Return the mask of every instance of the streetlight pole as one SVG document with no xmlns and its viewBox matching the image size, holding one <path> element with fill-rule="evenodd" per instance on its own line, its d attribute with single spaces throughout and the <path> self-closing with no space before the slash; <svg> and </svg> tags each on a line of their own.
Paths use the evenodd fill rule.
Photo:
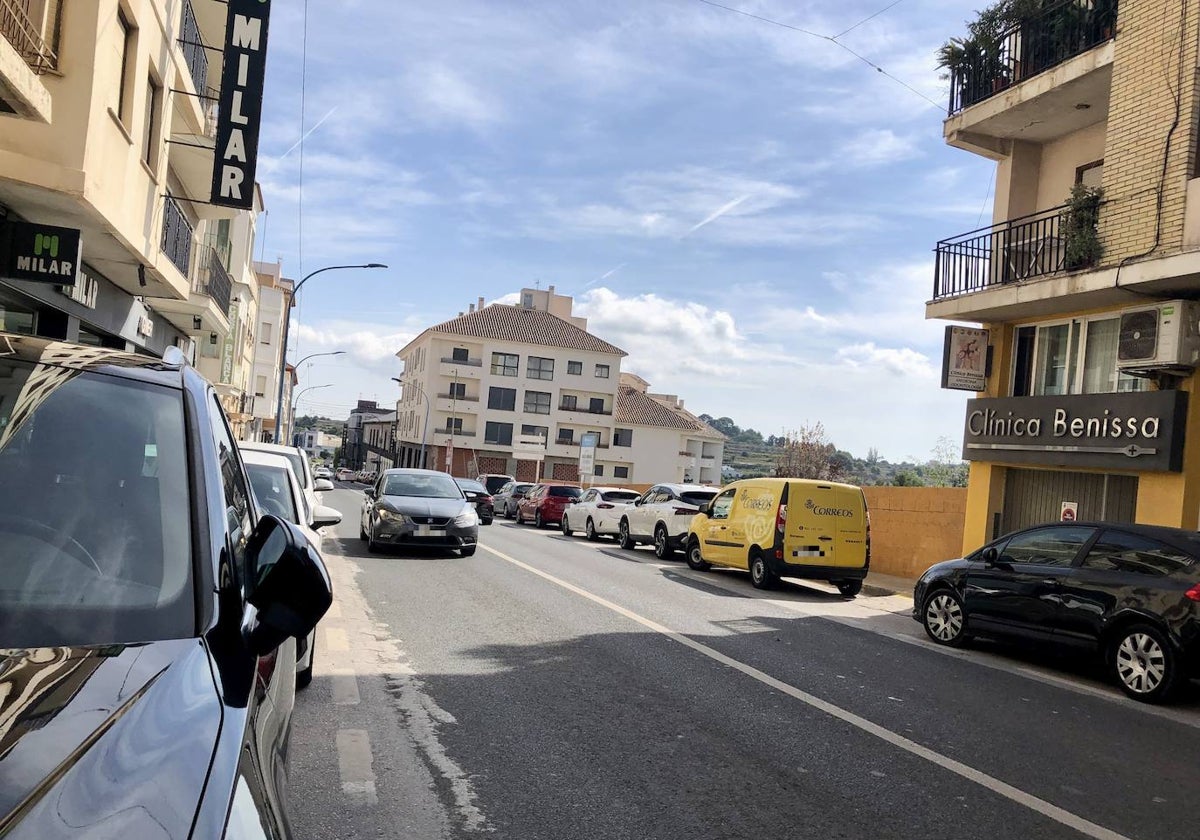
<svg viewBox="0 0 1200 840">
<path fill-rule="evenodd" d="M 280 369 L 278 381 L 277 407 L 275 419 L 275 444 L 283 443 L 281 422 L 282 418 L 284 380 L 286 373 L 286 365 L 287 343 L 289 335 L 290 317 L 290 311 L 296 297 L 301 289 L 307 281 L 316 275 L 329 270 L 387 268 L 386 264 L 374 263 L 363 264 L 327 266 L 309 273 L 296 284 L 291 291 L 290 298 L 285 304 L 284 311 L 280 360 Z"/>
<path fill-rule="evenodd" d="M 425 417 L 422 429 L 422 434 L 420 456 L 420 462 L 421 468 L 425 468 L 426 439 L 429 423 L 431 404 L 421 385 L 415 379 L 412 384 L 416 389 L 418 394 L 425 403 L 426 407 L 425 413 Z M 403 388 L 405 387 L 404 381 L 396 377 L 391 377 L 392 380 L 396 382 Z"/>
<path fill-rule="evenodd" d="M 310 386 L 300 390 L 295 396 L 290 406 L 289 427 L 294 427 L 296 408 L 301 396 L 308 391 L 332 386 L 332 383 L 314 386 Z"/>
</svg>

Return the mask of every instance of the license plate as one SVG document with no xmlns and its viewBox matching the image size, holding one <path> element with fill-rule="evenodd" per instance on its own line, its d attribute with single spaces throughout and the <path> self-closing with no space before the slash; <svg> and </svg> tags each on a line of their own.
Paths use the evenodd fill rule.
<svg viewBox="0 0 1200 840">
<path fill-rule="evenodd" d="M 444 529 L 428 525 L 418 525 L 415 533 L 419 536 L 429 536 L 440 535 L 444 533 Z"/>
</svg>

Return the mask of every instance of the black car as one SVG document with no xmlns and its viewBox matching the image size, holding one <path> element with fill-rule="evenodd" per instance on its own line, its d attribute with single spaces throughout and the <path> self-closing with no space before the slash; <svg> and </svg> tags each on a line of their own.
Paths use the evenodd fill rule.
<svg viewBox="0 0 1200 840">
<path fill-rule="evenodd" d="M 493 497 L 484 485 L 476 480 L 456 477 L 455 481 L 463 492 L 466 498 L 475 506 L 481 525 L 487 525 L 492 524 L 494 517 L 494 502 Z"/>
<path fill-rule="evenodd" d="M 1100 523 L 1057 523 L 1025 529 L 999 538 L 962 559 L 940 563 L 930 568 L 915 584 L 913 616 L 937 644 L 959 645 L 974 635 L 1010 636 L 1036 643 L 1089 649 L 1101 653 L 1112 676 L 1129 696 L 1142 701 L 1159 702 L 1200 667 L 1200 533 L 1167 527 Z"/>
<path fill-rule="evenodd" d="M 295 526 L 273 516 L 259 517 L 234 440 L 211 385 L 187 365 L 177 350 L 160 360 L 96 348 L 0 333 L 0 687 L 0 834 L 25 837 L 152 837 L 291 836 L 285 809 L 284 764 L 296 679 L 296 637 L 306 635 L 331 603 L 330 581 L 319 555 Z"/>
<path fill-rule="evenodd" d="M 530 490 L 536 485 L 532 483 L 509 481 L 494 494 L 494 508 L 507 519 L 515 519 L 520 502 Z"/>
</svg>

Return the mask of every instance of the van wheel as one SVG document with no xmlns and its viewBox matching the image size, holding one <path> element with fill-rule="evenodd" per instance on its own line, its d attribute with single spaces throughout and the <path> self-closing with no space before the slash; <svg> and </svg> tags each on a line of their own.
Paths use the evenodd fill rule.
<svg viewBox="0 0 1200 840">
<path fill-rule="evenodd" d="M 620 522 L 619 526 L 618 541 L 619 547 L 626 550 L 632 550 L 636 548 L 636 543 L 632 538 L 629 531 L 629 524 L 627 520 L 623 518 Z"/>
<path fill-rule="evenodd" d="M 657 558 L 661 560 L 667 560 L 673 557 L 675 551 L 670 545 L 667 532 L 664 525 L 660 524 L 655 528 L 654 539 L 654 551 Z"/>
<path fill-rule="evenodd" d="M 766 590 L 776 588 L 780 578 L 769 568 L 765 556 L 759 551 L 755 551 L 750 558 L 749 567 L 752 584 L 755 588 Z"/>
<path fill-rule="evenodd" d="M 1134 624 L 1123 629 L 1113 636 L 1109 658 L 1120 686 L 1126 694 L 1136 700 L 1147 702 L 1161 702 L 1172 692 L 1178 676 L 1178 668 L 1175 653 L 1166 637 L 1154 627 L 1147 624 Z"/>
<path fill-rule="evenodd" d="M 599 537 L 594 526 L 593 520 L 589 517 L 585 524 L 585 534 L 588 541 L 597 541 Z"/>
<path fill-rule="evenodd" d="M 862 580 L 842 580 L 835 583 L 839 591 L 844 597 L 853 598 L 861 592 L 863 585 Z"/>
<path fill-rule="evenodd" d="M 698 571 L 706 571 L 711 568 L 711 564 L 704 560 L 702 556 L 701 547 L 698 540 L 694 539 L 689 542 L 687 549 L 686 558 L 687 565 L 692 569 Z"/>
</svg>

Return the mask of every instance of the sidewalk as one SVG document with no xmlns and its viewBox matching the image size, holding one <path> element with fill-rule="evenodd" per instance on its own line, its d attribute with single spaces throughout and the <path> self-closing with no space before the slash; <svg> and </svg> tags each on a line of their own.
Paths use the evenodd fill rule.
<svg viewBox="0 0 1200 840">
<path fill-rule="evenodd" d="M 916 580 L 912 579 L 869 571 L 864 583 L 863 590 L 864 594 L 875 596 L 899 595 L 911 597 Z"/>
</svg>

